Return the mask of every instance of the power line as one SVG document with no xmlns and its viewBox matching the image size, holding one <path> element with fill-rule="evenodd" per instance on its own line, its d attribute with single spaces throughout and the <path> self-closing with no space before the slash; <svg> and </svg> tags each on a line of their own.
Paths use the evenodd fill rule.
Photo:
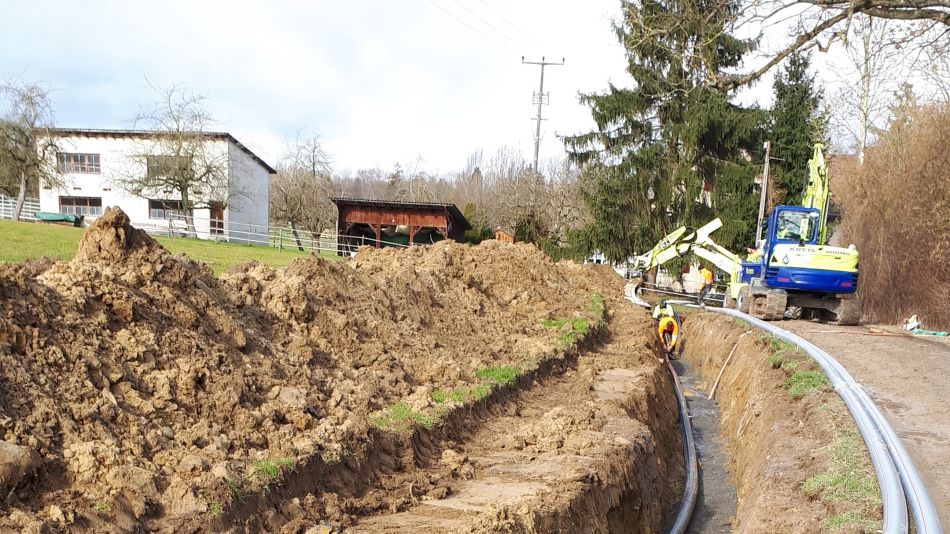
<svg viewBox="0 0 950 534">
<path fill-rule="evenodd" d="M 503 44 L 498 42 L 465 22 L 453 14 L 437 4 L 432 0 L 427 0 L 432 4 L 461 23 L 472 30 L 499 46 L 511 52 L 515 52 L 513 50 Z"/>
<path fill-rule="evenodd" d="M 506 38 L 515 43 L 515 40 L 505 34 L 483 19 L 478 15 L 465 6 L 458 0 L 454 0 L 454 2 L 474 16 L 483 23 L 494 30 L 501 35 Z"/>
<path fill-rule="evenodd" d="M 503 16 L 489 5 L 483 0 L 478 0 L 495 14 L 510 26 L 523 35 L 527 37 L 536 43 L 536 44 L 541 45 L 538 41 L 526 33 L 509 21 Z"/>
</svg>

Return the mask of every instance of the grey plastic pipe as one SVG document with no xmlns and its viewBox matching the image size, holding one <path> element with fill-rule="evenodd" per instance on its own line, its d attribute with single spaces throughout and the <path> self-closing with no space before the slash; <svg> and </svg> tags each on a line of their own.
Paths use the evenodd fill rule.
<svg viewBox="0 0 950 534">
<path fill-rule="evenodd" d="M 908 530 L 907 507 L 909 503 L 919 534 L 942 534 L 942 530 L 932 501 L 917 471 L 893 430 L 880 413 L 876 406 L 843 367 L 829 355 L 814 345 L 787 331 L 736 310 L 708 307 L 708 311 L 726 314 L 743 320 L 774 336 L 798 345 L 819 364 L 850 411 L 868 448 L 881 490 L 884 507 L 883 533 L 905 534 Z"/>
</svg>

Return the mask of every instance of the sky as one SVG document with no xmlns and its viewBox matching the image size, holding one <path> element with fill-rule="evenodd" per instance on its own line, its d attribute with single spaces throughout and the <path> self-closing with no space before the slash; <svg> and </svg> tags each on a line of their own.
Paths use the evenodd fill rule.
<svg viewBox="0 0 950 534">
<path fill-rule="evenodd" d="M 620 14 L 620 0 L 361 0 L 203 1 L 0 0 L 4 29 L 0 34 L 0 80 L 40 81 L 52 90 L 57 125 L 72 128 L 128 129 L 135 114 L 157 98 L 156 90 L 180 83 L 205 96 L 208 109 L 220 123 L 216 129 L 229 132 L 273 166 L 286 151 L 286 143 L 300 137 L 320 136 L 336 170 L 414 168 L 437 174 L 462 169 L 469 155 L 480 149 L 487 159 L 504 146 L 520 150 L 529 162 L 533 157 L 536 107 L 531 100 L 539 88 L 540 68 L 521 61 L 565 61 L 563 66 L 546 66 L 543 91 L 551 98 L 543 110 L 541 160 L 565 155 L 560 136 L 589 132 L 594 126 L 589 110 L 578 102 L 578 94 L 604 91 L 610 83 L 629 87 L 625 56 L 611 29 L 611 20 Z M 737 97 L 739 103 L 768 106 L 771 98 L 771 74 Z M 818 53 L 814 62 L 821 68 L 829 59 Z"/>
<path fill-rule="evenodd" d="M 463 168 L 470 153 L 481 149 L 487 158 L 504 146 L 521 150 L 529 161 L 533 156 L 534 116 L 533 93 L 538 91 L 540 68 L 521 61 L 565 61 L 563 66 L 546 66 L 544 92 L 551 96 L 543 111 L 541 158 L 559 157 L 565 152 L 557 136 L 581 133 L 594 127 L 588 109 L 577 102 L 579 93 L 605 90 L 609 81 L 625 84 L 625 58 L 610 29 L 610 20 L 619 13 L 619 1 L 384 0 L 251 2 L 247 1 L 0 1 L 5 30 L 0 33 L 0 79 L 40 80 L 52 89 L 57 126 L 76 128 L 128 129 L 137 111 L 157 98 L 153 87 L 164 88 L 179 82 L 208 97 L 207 106 L 220 125 L 274 166 L 289 140 L 318 134 L 337 169 L 409 167 L 413 163 L 434 174 Z"/>
</svg>

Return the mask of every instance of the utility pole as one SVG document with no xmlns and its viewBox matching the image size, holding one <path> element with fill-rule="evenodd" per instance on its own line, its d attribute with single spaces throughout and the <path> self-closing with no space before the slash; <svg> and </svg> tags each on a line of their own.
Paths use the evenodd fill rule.
<svg viewBox="0 0 950 534">
<path fill-rule="evenodd" d="M 541 113 L 543 104 L 549 103 L 549 95 L 545 95 L 543 91 L 544 67 L 550 65 L 560 66 L 564 64 L 564 57 L 560 63 L 546 62 L 544 56 L 540 62 L 535 62 L 525 61 L 522 55 L 522 64 L 541 65 L 541 70 L 540 85 L 539 92 L 533 94 L 533 103 L 537 103 L 537 116 L 533 120 L 537 121 L 535 137 L 534 168 L 535 172 L 539 173 L 538 165 L 540 141 L 540 130 L 542 118 Z"/>
<path fill-rule="evenodd" d="M 762 176 L 761 193 L 759 209 L 756 232 L 756 246 L 761 239 L 762 231 L 762 225 L 765 209 L 768 183 L 769 173 L 770 151 L 771 142 L 768 141 L 763 145 L 766 150 L 763 174 Z"/>
</svg>

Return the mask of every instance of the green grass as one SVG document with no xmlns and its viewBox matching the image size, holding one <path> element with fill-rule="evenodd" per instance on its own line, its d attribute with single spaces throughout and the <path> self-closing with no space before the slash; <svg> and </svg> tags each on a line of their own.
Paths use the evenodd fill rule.
<svg viewBox="0 0 950 534">
<path fill-rule="evenodd" d="M 34 223 L 0 220 L 0 233 L 4 238 L 4 246 L 0 251 L 0 261 L 15 262 L 43 257 L 54 258 L 67 261 L 74 257 L 84 230 L 75 228 Z M 275 268 L 285 267 L 295 258 L 306 256 L 308 253 L 285 247 L 283 251 L 274 248 L 182 238 L 155 237 L 155 239 L 172 254 L 184 253 L 193 259 L 208 263 L 217 276 L 232 266 L 246 263 L 252 260 L 256 260 Z M 336 255 L 323 253 L 318 256 L 330 259 L 340 259 Z"/>
<path fill-rule="evenodd" d="M 797 364 L 788 362 L 796 362 L 799 360 L 785 360 L 789 354 L 796 354 L 805 355 L 804 351 L 796 345 L 780 338 L 768 336 L 763 337 L 760 333 L 759 341 L 763 343 L 767 340 L 769 348 L 774 353 L 768 357 L 768 363 L 771 367 L 776 369 L 781 367 L 786 370 L 794 371 Z"/>
<path fill-rule="evenodd" d="M 831 385 L 826 376 L 821 370 L 797 370 L 793 375 L 785 380 L 783 386 L 793 398 L 800 398 L 805 396 L 818 390 L 822 386 Z"/>
<path fill-rule="evenodd" d="M 869 518 L 866 512 L 862 512 L 850 511 L 843 514 L 832 516 L 826 519 L 826 528 L 830 531 L 836 531 L 847 525 L 852 524 L 859 526 L 865 532 L 879 532 L 882 527 L 882 521 L 877 521 Z"/>
<path fill-rule="evenodd" d="M 882 505 L 881 493 L 876 478 L 871 471 L 870 462 L 865 453 L 864 444 L 857 429 L 852 426 L 839 428 L 830 447 L 831 463 L 829 469 L 806 480 L 801 490 L 810 496 L 821 496 L 834 501 L 852 503 L 857 509 L 826 519 L 826 528 L 831 531 L 835 531 L 849 524 L 856 524 L 867 532 L 874 532 L 881 528 L 882 522 L 868 518 L 867 510 Z"/>
<path fill-rule="evenodd" d="M 432 398 L 435 403 L 440 404 L 449 399 L 460 405 L 467 399 L 468 395 L 464 389 L 457 388 L 448 394 L 439 390 L 432 391 Z"/>
<path fill-rule="evenodd" d="M 77 250 L 79 241 L 83 234 L 83 229 L 34 223 L 0 220 L 0 233 L 3 237 L 3 246 L 0 250 L 0 261 L 19 262 L 25 259 L 35 259 L 40 257 L 57 258 L 66 261 L 73 258 Z"/>
<path fill-rule="evenodd" d="M 388 407 L 380 417 L 370 417 L 370 421 L 376 429 L 388 429 L 398 433 L 404 432 L 410 430 L 415 422 L 427 429 L 430 429 L 445 415 L 444 408 L 435 410 L 433 414 L 426 414 L 412 411 L 407 402 L 403 401 L 399 401 Z"/>
<path fill-rule="evenodd" d="M 517 367 L 511 366 L 504 366 L 500 367 L 487 367 L 479 370 L 475 373 L 477 378 L 483 378 L 502 386 L 507 386 L 513 383 L 517 378 L 523 374 L 522 370 Z"/>
<path fill-rule="evenodd" d="M 279 463 L 268 460 L 261 460 L 259 461 L 255 461 L 251 464 L 257 469 L 257 474 L 260 476 L 265 476 L 271 479 L 277 479 L 280 473 L 280 468 Z"/>
<path fill-rule="evenodd" d="M 111 504 L 107 501 L 99 501 L 91 508 L 96 512 L 100 514 L 109 514 L 111 511 Z"/>
<path fill-rule="evenodd" d="M 244 502 L 244 495 L 240 481 L 230 478 L 225 478 L 226 482 L 231 493 L 233 501 L 234 499 L 242 503 Z"/>
</svg>

